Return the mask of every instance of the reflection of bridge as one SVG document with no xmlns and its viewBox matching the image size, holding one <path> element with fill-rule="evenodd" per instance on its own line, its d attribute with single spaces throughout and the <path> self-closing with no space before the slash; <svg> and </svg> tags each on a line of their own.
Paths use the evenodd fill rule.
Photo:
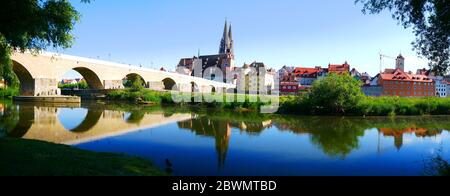
<svg viewBox="0 0 450 196">
<path fill-rule="evenodd" d="M 182 91 L 189 91 L 194 90 L 204 92 L 211 92 L 211 90 L 219 88 L 224 89 L 234 89 L 234 85 L 222 83 L 190 76 L 144 68 L 128 65 L 80 57 L 71 56 L 45 52 L 35 56 L 30 53 L 16 53 L 12 56 L 13 62 L 13 69 L 20 81 L 21 85 L 21 95 L 26 96 L 40 96 L 59 95 L 58 83 L 68 71 L 74 70 L 80 73 L 85 79 L 92 89 L 119 89 L 123 88 L 123 79 L 131 75 L 137 75 L 144 79 L 147 87 L 152 89 L 161 90 L 172 90 L 175 85 Z"/>
<path fill-rule="evenodd" d="M 16 126 L 11 132 L 11 136 L 45 141 L 55 143 L 72 145 L 101 139 L 129 133 L 180 121 L 187 120 L 192 118 L 191 114 L 174 114 L 168 117 L 162 112 L 143 113 L 137 121 L 131 121 L 125 118 L 126 112 L 121 111 L 101 110 L 89 110 L 83 121 L 75 128 L 70 130 L 66 129 L 58 117 L 60 108 L 48 107 L 20 106 L 19 117 L 19 121 Z"/>
</svg>

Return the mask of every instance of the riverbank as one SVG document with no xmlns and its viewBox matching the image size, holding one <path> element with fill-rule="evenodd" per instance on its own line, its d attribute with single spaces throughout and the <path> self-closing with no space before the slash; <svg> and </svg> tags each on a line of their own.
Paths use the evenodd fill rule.
<svg viewBox="0 0 450 196">
<path fill-rule="evenodd" d="M 391 97 L 368 97 L 364 96 L 355 104 L 346 108 L 346 110 L 341 112 L 336 112 L 329 110 L 326 108 L 320 108 L 310 103 L 306 97 L 288 97 L 282 98 L 279 113 L 282 114 L 307 115 L 328 115 L 351 116 L 412 116 L 435 115 L 450 115 L 450 98 L 439 98 L 435 97 L 417 98 Z"/>
<path fill-rule="evenodd" d="M 0 156 L 2 161 L 0 163 L 0 176 L 63 176 L 164 176 L 166 174 L 158 169 L 149 161 L 117 154 L 99 153 L 81 150 L 68 146 L 37 141 L 18 139 L 0 138 Z"/>
<path fill-rule="evenodd" d="M 345 107 L 343 111 L 337 111 L 327 107 L 326 104 L 316 104 L 312 102 L 308 95 L 300 95 L 296 96 L 280 96 L 279 109 L 277 114 L 304 115 L 326 115 L 349 116 L 410 116 L 433 115 L 450 115 L 450 98 L 442 98 L 432 97 L 420 98 L 388 97 L 372 97 L 362 96 L 355 103 Z M 115 91 L 107 95 L 108 100 L 113 101 L 127 101 L 137 103 L 151 103 L 157 105 L 181 105 L 174 102 L 169 92 L 158 92 L 144 89 L 139 91 L 133 92 L 129 90 L 125 90 Z M 249 111 L 258 112 L 261 106 L 266 105 L 259 99 L 255 98 L 256 102 L 251 102 L 251 95 L 233 95 L 236 96 L 243 96 L 243 102 L 233 101 L 235 102 L 206 102 L 205 100 L 210 98 L 211 95 L 203 95 L 198 94 L 191 96 L 183 100 L 188 100 L 184 105 L 198 106 L 207 108 L 228 109 L 240 111 Z M 203 102 L 198 103 L 196 102 L 189 103 L 189 100 L 194 100 L 198 95 Z"/>
</svg>

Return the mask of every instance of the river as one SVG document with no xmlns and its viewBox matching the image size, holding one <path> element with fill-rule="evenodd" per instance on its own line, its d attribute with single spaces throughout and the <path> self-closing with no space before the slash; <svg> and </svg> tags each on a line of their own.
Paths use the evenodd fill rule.
<svg viewBox="0 0 450 196">
<path fill-rule="evenodd" d="M 121 153 L 151 160 L 159 167 L 174 175 L 193 176 L 203 175 L 210 176 L 267 176 L 280 175 L 284 176 L 359 175 L 423 175 L 431 158 L 437 155 L 450 159 L 450 116 L 392 117 L 373 117 L 369 118 L 351 117 L 311 117 L 264 115 L 253 113 L 241 113 L 226 111 L 172 107 L 150 107 L 116 103 L 89 102 L 81 104 L 18 104 L 0 100 L 0 137 L 11 137 L 38 140 L 67 145 L 91 151 Z"/>
</svg>

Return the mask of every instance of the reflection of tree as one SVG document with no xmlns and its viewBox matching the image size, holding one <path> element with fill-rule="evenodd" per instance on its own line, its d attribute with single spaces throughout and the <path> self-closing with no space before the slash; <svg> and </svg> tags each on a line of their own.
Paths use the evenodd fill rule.
<svg viewBox="0 0 450 196">
<path fill-rule="evenodd" d="M 12 107 L 11 105 L 7 104 L 0 104 L 0 106 L 2 110 L 2 114 L 0 117 L 0 137 L 7 136 L 7 134 L 11 132 L 17 125 L 19 121 L 19 112 L 17 107 Z"/>
<path fill-rule="evenodd" d="M 145 116 L 146 112 L 139 110 L 134 110 L 130 112 L 130 115 L 126 120 L 128 123 L 139 124 Z"/>
<path fill-rule="evenodd" d="M 0 127 L 1 131 L 0 132 L 4 132 L 5 133 L 7 137 L 20 138 L 24 136 L 30 128 L 34 120 L 34 107 L 30 106 L 22 106 L 18 107 L 10 106 L 6 106 L 5 109 L 4 115 L 0 117 Z"/>
<path fill-rule="evenodd" d="M 310 134 L 312 142 L 316 144 L 327 154 L 344 158 L 346 156 L 359 146 L 359 137 L 363 136 L 365 131 L 372 128 L 376 128 L 386 136 L 392 136 L 396 139 L 394 143 L 397 148 L 401 148 L 403 144 L 403 135 L 409 133 L 413 133 L 418 137 L 429 137 L 441 134 L 443 129 L 450 128 L 449 117 L 433 116 L 435 117 L 403 117 L 391 118 L 387 117 L 371 118 L 364 119 L 360 118 L 317 117 L 277 117 L 274 124 L 281 130 L 290 131 L 299 134 Z"/>
<path fill-rule="evenodd" d="M 319 117 L 316 118 L 312 117 L 305 117 L 303 118 L 286 118 L 278 119 L 276 126 L 282 130 L 289 130 L 295 133 L 303 134 L 301 133 L 310 134 L 312 142 L 317 145 L 327 154 L 332 156 L 343 157 L 347 155 L 353 150 L 359 147 L 358 137 L 364 136 L 364 129 L 359 126 L 360 125 L 343 118 L 339 118 L 329 117 L 325 118 Z"/>
</svg>

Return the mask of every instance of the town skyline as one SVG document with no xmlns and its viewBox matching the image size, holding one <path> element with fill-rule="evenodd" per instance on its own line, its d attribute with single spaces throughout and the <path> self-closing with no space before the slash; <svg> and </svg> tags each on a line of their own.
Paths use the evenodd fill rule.
<svg viewBox="0 0 450 196">
<path fill-rule="evenodd" d="M 236 66 L 240 67 L 246 63 L 258 61 L 278 70 L 284 66 L 305 67 L 326 66 L 330 64 L 341 64 L 347 61 L 354 69 L 374 75 L 380 72 L 379 52 L 394 57 L 401 53 L 406 59 L 406 70 L 414 71 L 428 66 L 426 60 L 419 59 L 409 43 L 415 38 L 410 28 L 405 30 L 394 22 L 388 12 L 375 16 L 362 14 L 360 5 L 355 5 L 353 0 L 338 2 L 323 0 L 317 3 L 311 2 L 285 1 L 279 5 L 272 1 L 262 1 L 253 17 L 238 12 L 251 7 L 249 2 L 226 1 L 230 3 L 223 6 L 224 10 L 237 10 L 234 12 L 218 13 L 208 9 L 225 1 L 204 3 L 195 8 L 190 7 L 189 16 L 183 16 L 178 12 L 190 4 L 185 3 L 136 1 L 135 5 L 125 10 L 121 9 L 122 3 L 98 1 L 94 4 L 86 5 L 73 0 L 74 5 L 82 14 L 81 23 L 75 26 L 76 39 L 72 48 L 58 51 L 66 54 L 84 56 L 157 69 L 164 67 L 169 70 L 174 70 L 180 58 L 192 57 L 200 51 L 200 55 L 217 53 L 223 29 L 223 23 L 226 19 L 232 24 L 235 42 Z M 383 68 L 393 68 L 395 64 L 394 60 L 385 59 Z M 263 13 L 272 13 L 283 9 L 283 13 L 278 12 L 269 16 Z M 118 17 L 117 12 L 131 13 Z M 319 9 L 317 5 L 321 5 L 319 12 L 310 9 L 314 8 Z M 202 9 L 207 10 L 202 14 L 197 12 Z M 68 77 L 75 78 L 79 76 Z"/>
</svg>

